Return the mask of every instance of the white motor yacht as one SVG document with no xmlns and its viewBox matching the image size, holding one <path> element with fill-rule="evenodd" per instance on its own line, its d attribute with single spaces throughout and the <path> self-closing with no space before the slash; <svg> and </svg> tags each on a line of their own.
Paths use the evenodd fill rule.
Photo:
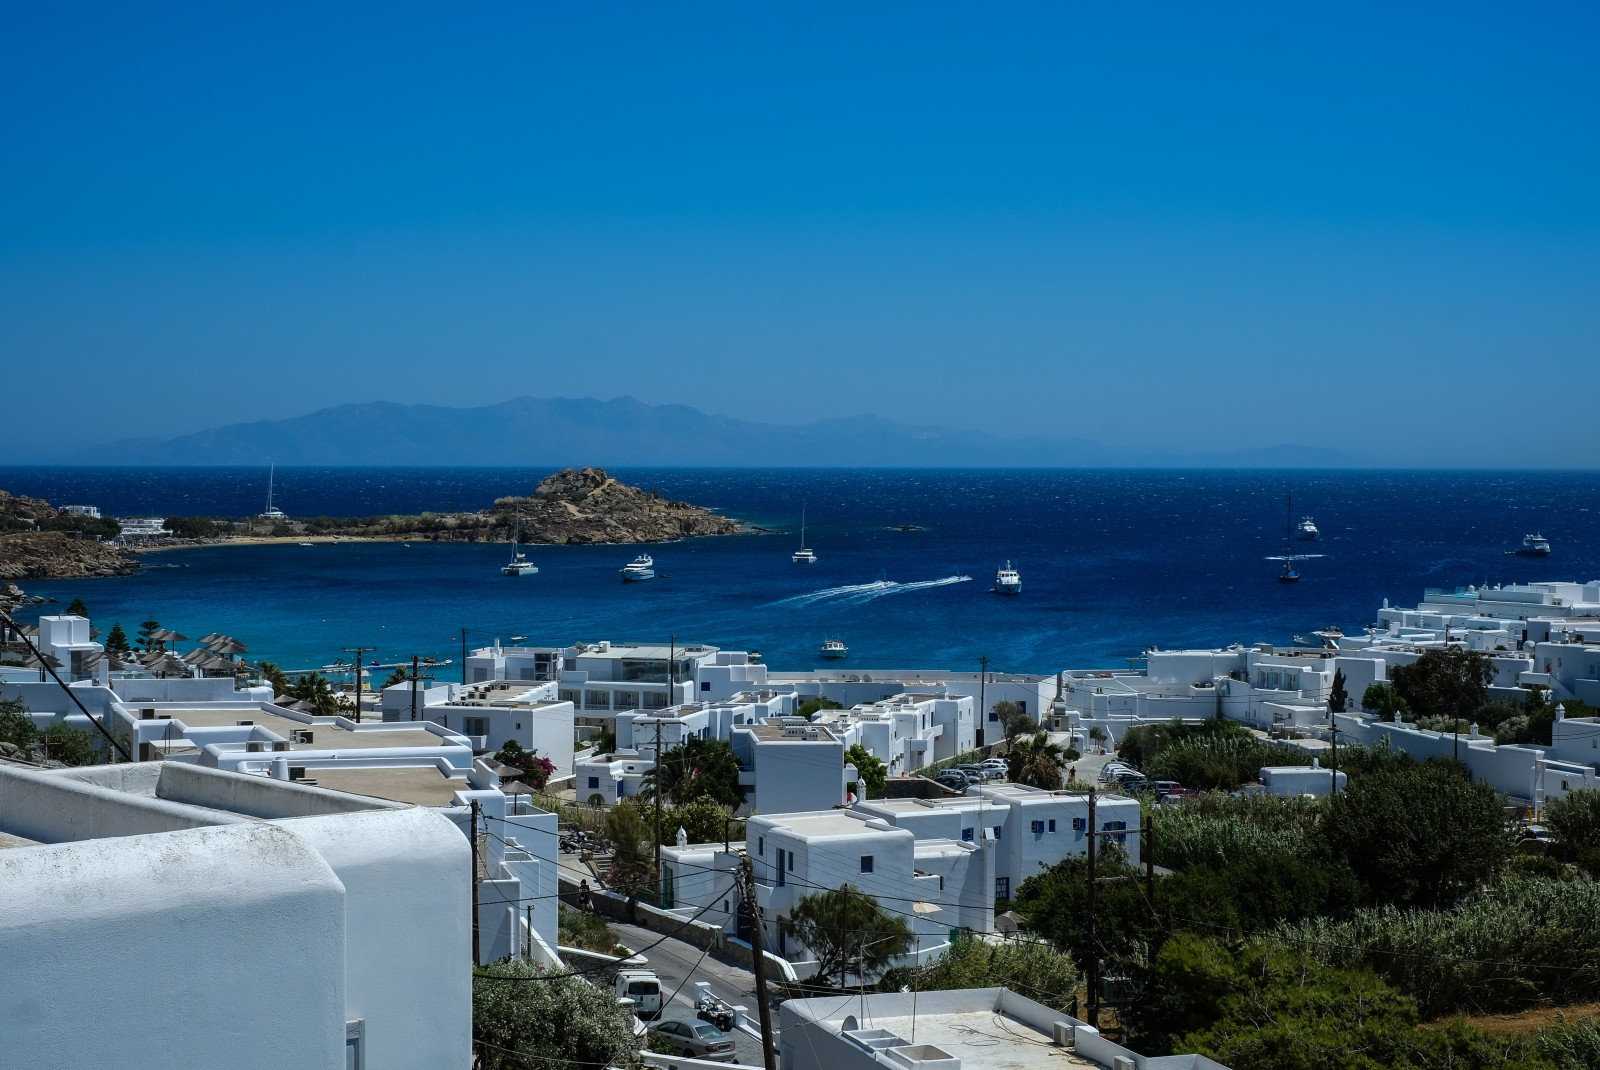
<svg viewBox="0 0 1600 1070">
<path fill-rule="evenodd" d="M 836 638 L 827 638 L 818 650 L 822 657 L 836 659 L 848 656 L 848 648 L 844 642 Z"/>
<path fill-rule="evenodd" d="M 1295 538 L 1304 541 L 1315 541 L 1320 539 L 1320 533 L 1312 517 L 1305 516 L 1295 528 Z"/>
<path fill-rule="evenodd" d="M 652 579 L 656 576 L 653 565 L 653 558 L 646 553 L 637 557 L 621 570 L 622 579 L 626 582 L 634 582 Z"/>
<path fill-rule="evenodd" d="M 1008 559 L 1004 566 L 996 571 L 994 591 L 999 594 L 1012 595 L 1021 594 L 1022 584 L 1019 571 L 1012 567 L 1011 563 Z"/>
<path fill-rule="evenodd" d="M 1530 534 L 1525 536 L 1521 547 L 1514 552 L 1516 556 L 1546 558 L 1551 552 L 1551 546 L 1548 540 L 1541 534 Z"/>
</svg>

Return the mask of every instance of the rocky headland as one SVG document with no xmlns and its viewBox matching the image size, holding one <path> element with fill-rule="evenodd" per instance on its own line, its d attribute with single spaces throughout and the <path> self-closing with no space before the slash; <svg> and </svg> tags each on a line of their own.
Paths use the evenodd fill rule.
<svg viewBox="0 0 1600 1070">
<path fill-rule="evenodd" d="M 653 492 L 626 485 L 608 476 L 603 468 L 568 469 L 545 478 L 530 497 L 509 497 L 497 499 L 490 514 L 495 532 L 506 538 L 520 519 L 520 540 L 531 543 L 561 545 L 572 544 L 661 542 L 696 536 L 733 534 L 745 529 L 741 523 L 692 504 L 665 499 Z"/>
<path fill-rule="evenodd" d="M 127 575 L 139 567 L 136 559 L 121 549 L 97 540 L 82 530 L 40 530 L 58 520 L 78 525 L 76 518 L 67 518 L 44 500 L 10 494 L 0 489 L 0 581 L 43 578 L 74 578 Z"/>
</svg>

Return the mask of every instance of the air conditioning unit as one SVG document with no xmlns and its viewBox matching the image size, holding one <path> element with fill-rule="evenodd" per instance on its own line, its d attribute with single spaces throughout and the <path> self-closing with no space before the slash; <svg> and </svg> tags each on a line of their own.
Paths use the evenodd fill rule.
<svg viewBox="0 0 1600 1070">
<path fill-rule="evenodd" d="M 290 744 L 286 741 L 277 740 L 272 742 L 272 750 L 275 752 L 285 752 L 290 750 Z"/>
<path fill-rule="evenodd" d="M 248 753 L 258 753 L 264 751 L 265 747 L 264 741 L 252 740 L 246 742 L 246 749 Z"/>
<path fill-rule="evenodd" d="M 140 716 L 142 720 L 150 720 L 155 719 L 155 708 L 142 708 L 140 711 Z"/>
<path fill-rule="evenodd" d="M 313 731 L 308 729 L 292 729 L 290 733 L 290 742 L 298 744 L 312 744 L 314 737 Z"/>
<path fill-rule="evenodd" d="M 291 781 L 300 781 L 306 779 L 306 767 L 299 767 L 291 766 L 289 769 L 289 777 Z"/>
<path fill-rule="evenodd" d="M 236 720 L 236 726 L 253 726 L 255 722 L 252 720 Z"/>
</svg>

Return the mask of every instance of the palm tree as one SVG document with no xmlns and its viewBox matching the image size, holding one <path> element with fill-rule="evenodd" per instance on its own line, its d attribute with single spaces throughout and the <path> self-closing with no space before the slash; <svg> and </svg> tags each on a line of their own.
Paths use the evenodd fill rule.
<svg viewBox="0 0 1600 1070">
<path fill-rule="evenodd" d="M 1007 774 L 1011 781 L 1047 790 L 1059 790 L 1063 781 L 1065 758 L 1062 748 L 1050 741 L 1048 733 L 1039 730 L 1031 738 L 1022 740 L 1012 746 L 1007 757 Z"/>
</svg>

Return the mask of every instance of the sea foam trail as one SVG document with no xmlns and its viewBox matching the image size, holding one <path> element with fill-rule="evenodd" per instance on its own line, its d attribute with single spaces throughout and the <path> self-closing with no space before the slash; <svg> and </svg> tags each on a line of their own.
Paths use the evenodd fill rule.
<svg viewBox="0 0 1600 1070">
<path fill-rule="evenodd" d="M 891 585 L 886 581 L 877 581 L 872 583 L 844 586 L 820 590 L 790 597 L 771 603 L 773 605 L 787 605 L 802 606 L 876 590 Z"/>
<path fill-rule="evenodd" d="M 861 592 L 836 599 L 837 604 L 860 605 L 885 596 L 902 594 L 971 581 L 971 576 L 957 575 L 935 580 L 904 583 L 888 582 L 877 589 Z"/>
<path fill-rule="evenodd" d="M 830 588 L 790 597 L 770 604 L 778 606 L 806 606 L 824 603 L 843 605 L 861 605 L 881 597 L 970 581 L 972 577 L 958 575 L 935 580 L 904 583 L 882 580 L 871 583 Z"/>
</svg>

